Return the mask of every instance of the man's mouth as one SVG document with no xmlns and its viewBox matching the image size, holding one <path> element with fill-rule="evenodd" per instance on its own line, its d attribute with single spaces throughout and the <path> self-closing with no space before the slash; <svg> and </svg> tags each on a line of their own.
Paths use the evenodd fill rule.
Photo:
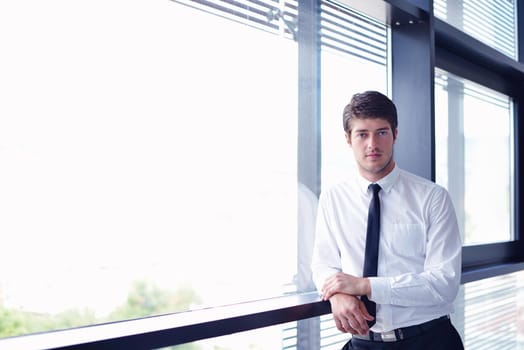
<svg viewBox="0 0 524 350">
<path fill-rule="evenodd" d="M 366 156 L 369 158 L 376 158 L 380 157 L 380 153 L 371 153 Z"/>
</svg>

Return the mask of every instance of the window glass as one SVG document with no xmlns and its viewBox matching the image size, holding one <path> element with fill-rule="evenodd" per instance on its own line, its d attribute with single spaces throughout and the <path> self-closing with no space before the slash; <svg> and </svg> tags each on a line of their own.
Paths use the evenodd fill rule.
<svg viewBox="0 0 524 350">
<path fill-rule="evenodd" d="M 513 103 L 512 98 L 441 70 L 436 70 L 435 102 L 436 182 L 447 187 L 453 200 L 466 245 L 500 242 L 514 239 L 513 224 L 513 200 L 514 194 L 513 171 Z"/>
<path fill-rule="evenodd" d="M 288 290 L 296 270 L 297 183 L 296 178 L 297 131 L 297 45 L 281 20 L 269 20 L 264 12 L 257 21 L 271 21 L 270 30 L 171 1 L 103 1 L 75 2 L 54 0 L 48 1 L 3 2 L 0 6 L 0 32 L 12 34 L 0 36 L 0 93 L 4 100 L 0 105 L 0 231 L 2 235 L 0 267 L 0 322 L 12 322 L 13 327 L 0 327 L 0 337 L 175 311 L 281 295 Z"/>
<path fill-rule="evenodd" d="M 455 303 L 455 312 L 452 316 L 452 321 L 461 334 L 466 349 L 524 349 L 524 271 L 485 279 L 465 284 L 460 288 L 459 295 Z"/>
<path fill-rule="evenodd" d="M 434 0 L 434 12 L 437 17 L 469 35 L 514 59 L 518 59 L 517 40 L 516 0 Z"/>
<path fill-rule="evenodd" d="M 321 23 L 323 36 L 321 51 L 321 66 L 322 82 L 321 99 L 322 161 L 321 169 L 322 189 L 327 188 L 349 177 L 356 169 L 352 153 L 345 139 L 342 118 L 342 111 L 351 98 L 353 94 L 369 90 L 375 90 L 388 94 L 388 29 L 386 25 L 353 10 L 342 6 L 324 2 Z"/>
</svg>

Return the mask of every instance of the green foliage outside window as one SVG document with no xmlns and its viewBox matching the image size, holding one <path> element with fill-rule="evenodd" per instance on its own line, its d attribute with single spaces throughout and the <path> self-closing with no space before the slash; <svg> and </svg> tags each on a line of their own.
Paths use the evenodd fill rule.
<svg viewBox="0 0 524 350">
<path fill-rule="evenodd" d="M 200 304 L 200 299 L 191 287 L 180 287 L 174 291 L 163 289 L 146 281 L 137 281 L 131 288 L 126 301 L 118 307 L 105 318 L 98 318 L 93 311 L 86 309 L 81 310 L 73 309 L 65 311 L 55 315 L 30 312 L 18 309 L 8 308 L 0 304 L 0 338 L 22 335 L 53 330 L 64 329 L 94 324 L 169 313 L 188 310 L 191 306 Z M 193 344 L 185 344 L 171 348 L 179 350 L 197 350 L 197 346 Z"/>
</svg>

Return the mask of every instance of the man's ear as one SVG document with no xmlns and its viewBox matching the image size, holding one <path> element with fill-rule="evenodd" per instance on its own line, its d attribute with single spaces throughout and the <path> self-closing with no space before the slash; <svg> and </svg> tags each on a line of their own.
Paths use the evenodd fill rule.
<svg viewBox="0 0 524 350">
<path fill-rule="evenodd" d="M 398 128 L 396 128 L 393 135 L 394 135 L 394 141 L 396 141 L 398 134 Z"/>
<path fill-rule="evenodd" d="M 350 131 L 349 132 L 345 132 L 345 135 L 346 141 L 350 147 L 351 146 L 352 146 L 351 142 L 351 138 Z"/>
</svg>

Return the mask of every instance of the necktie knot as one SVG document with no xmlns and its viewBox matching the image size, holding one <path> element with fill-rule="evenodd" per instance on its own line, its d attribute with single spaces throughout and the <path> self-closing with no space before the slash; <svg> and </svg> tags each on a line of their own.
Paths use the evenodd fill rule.
<svg viewBox="0 0 524 350">
<path fill-rule="evenodd" d="M 368 188 L 372 190 L 374 196 L 376 196 L 381 189 L 380 185 L 376 183 L 371 183 L 373 184 L 370 184 Z"/>
</svg>

